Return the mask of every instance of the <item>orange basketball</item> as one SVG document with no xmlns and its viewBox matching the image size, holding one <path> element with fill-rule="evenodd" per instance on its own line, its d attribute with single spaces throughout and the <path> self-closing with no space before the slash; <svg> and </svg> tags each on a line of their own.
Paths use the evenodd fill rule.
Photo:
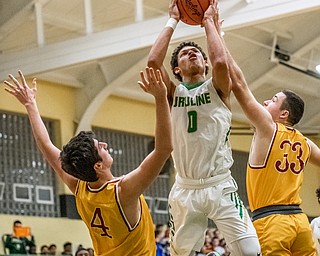
<svg viewBox="0 0 320 256">
<path fill-rule="evenodd" d="M 185 23 L 189 25 L 200 25 L 202 22 L 203 16 L 205 12 L 210 4 L 210 0 L 178 0 L 177 2 L 177 6 L 179 10 L 180 14 L 180 20 Z"/>
</svg>

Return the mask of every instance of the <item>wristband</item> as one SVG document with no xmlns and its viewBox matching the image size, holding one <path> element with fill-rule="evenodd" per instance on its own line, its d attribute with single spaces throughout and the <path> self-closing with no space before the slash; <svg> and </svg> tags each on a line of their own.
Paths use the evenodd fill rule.
<svg viewBox="0 0 320 256">
<path fill-rule="evenodd" d="M 165 27 L 171 27 L 174 31 L 176 27 L 178 22 L 177 20 L 173 18 L 169 18 L 169 19 L 166 24 Z"/>
</svg>

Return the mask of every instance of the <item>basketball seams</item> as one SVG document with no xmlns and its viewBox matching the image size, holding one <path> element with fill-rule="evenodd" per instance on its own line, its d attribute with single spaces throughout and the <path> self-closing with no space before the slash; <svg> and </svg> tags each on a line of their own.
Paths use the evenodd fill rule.
<svg viewBox="0 0 320 256">
<path fill-rule="evenodd" d="M 180 12 L 181 17 L 180 18 L 182 21 L 186 23 L 187 20 L 189 22 L 186 24 L 193 25 L 198 25 L 198 22 L 197 21 L 193 19 L 193 17 L 188 14 L 187 9 L 184 4 L 181 4 L 182 0 L 178 0 L 178 3 L 177 1 L 178 8 Z M 190 21 L 190 20 L 193 22 L 192 24 Z"/>
<path fill-rule="evenodd" d="M 201 1 L 197 0 L 197 2 L 199 5 L 202 11 L 203 14 L 202 17 L 209 6 L 206 2 Z M 202 5 L 203 2 L 204 5 Z"/>
<path fill-rule="evenodd" d="M 209 0 L 178 0 L 177 3 L 178 8 L 180 12 L 180 20 L 185 23 L 189 25 L 200 25 L 202 22 L 203 16 L 205 12 L 210 4 Z M 191 8 L 186 8 L 189 7 Z"/>
</svg>

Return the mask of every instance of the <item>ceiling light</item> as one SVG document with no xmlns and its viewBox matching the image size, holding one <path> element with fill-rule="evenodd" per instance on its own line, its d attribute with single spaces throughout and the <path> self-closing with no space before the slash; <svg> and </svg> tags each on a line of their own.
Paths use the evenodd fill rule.
<svg viewBox="0 0 320 256">
<path fill-rule="evenodd" d="M 316 67 L 317 72 L 320 73 L 320 65 L 319 63 Z"/>
</svg>

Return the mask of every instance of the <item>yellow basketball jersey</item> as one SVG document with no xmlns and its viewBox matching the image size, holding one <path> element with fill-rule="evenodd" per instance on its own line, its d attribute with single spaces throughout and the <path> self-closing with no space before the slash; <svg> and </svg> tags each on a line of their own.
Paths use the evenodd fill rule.
<svg viewBox="0 0 320 256">
<path fill-rule="evenodd" d="M 116 179 L 107 183 L 98 189 L 93 189 L 88 186 L 87 182 L 79 181 L 75 194 L 76 198 L 76 203 L 79 214 L 87 226 L 89 230 L 95 253 L 95 255 L 103 256 L 128 255 L 138 255 L 156 256 L 156 246 L 153 222 L 146 202 L 143 196 L 140 197 L 141 213 L 140 219 L 136 225 L 132 227 L 129 224 L 121 207 L 118 194 L 118 184 L 122 179 Z"/>
<path fill-rule="evenodd" d="M 304 168 L 309 158 L 310 152 L 310 148 L 305 137 L 298 130 L 282 125 L 284 124 L 277 123 L 275 132 L 269 150 L 267 157 L 263 166 L 252 166 L 248 165 L 247 170 L 247 191 L 250 208 L 253 211 L 259 208 L 271 205 L 287 204 L 295 204 L 300 205 L 302 201 L 299 194 L 303 179 Z"/>
</svg>

